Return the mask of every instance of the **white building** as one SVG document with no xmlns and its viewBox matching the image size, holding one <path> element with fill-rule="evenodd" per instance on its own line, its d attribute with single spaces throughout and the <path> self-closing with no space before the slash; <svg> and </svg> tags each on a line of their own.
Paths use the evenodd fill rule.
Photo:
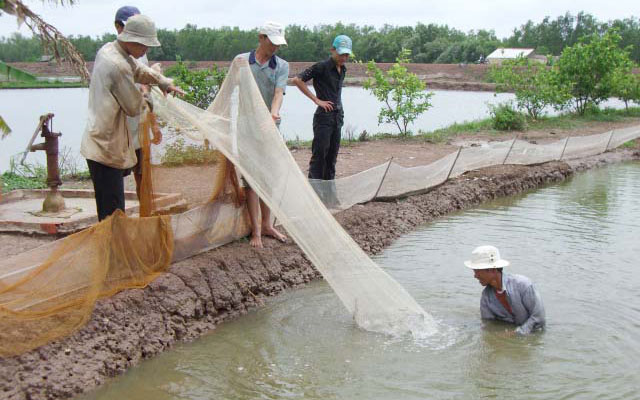
<svg viewBox="0 0 640 400">
<path fill-rule="evenodd" d="M 533 48 L 499 48 L 487 56 L 488 63 L 493 64 L 501 64 L 503 60 L 513 60 L 519 57 L 527 58 L 532 59 L 537 59 Z"/>
</svg>

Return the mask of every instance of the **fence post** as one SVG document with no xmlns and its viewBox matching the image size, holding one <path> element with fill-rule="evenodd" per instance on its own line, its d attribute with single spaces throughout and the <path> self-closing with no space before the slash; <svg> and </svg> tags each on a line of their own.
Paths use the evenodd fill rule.
<svg viewBox="0 0 640 400">
<path fill-rule="evenodd" d="M 565 141 L 564 148 L 563 146 L 562 152 L 559 159 L 557 160 L 562 160 L 564 154 L 568 143 L 570 138 L 570 136 L 568 136 Z"/>
<path fill-rule="evenodd" d="M 616 130 L 612 130 L 610 135 L 606 146 L 604 150 L 605 153 L 608 149 L 614 133 L 615 131 Z"/>
<path fill-rule="evenodd" d="M 519 134 L 517 134 L 514 138 L 508 151 L 502 163 L 504 165 L 506 162 L 510 153 L 513 148 L 516 141 L 519 136 Z"/>
<path fill-rule="evenodd" d="M 394 157 L 391 157 L 388 162 L 388 164 L 384 174 L 379 185 L 375 194 L 372 200 L 376 198 L 377 198 L 385 179 L 389 169 L 392 161 Z"/>
<path fill-rule="evenodd" d="M 462 148 L 462 146 L 460 146 L 457 153 L 454 161 L 451 167 L 445 180 L 446 181 L 449 179 L 452 172 L 455 166 L 461 152 Z"/>
</svg>

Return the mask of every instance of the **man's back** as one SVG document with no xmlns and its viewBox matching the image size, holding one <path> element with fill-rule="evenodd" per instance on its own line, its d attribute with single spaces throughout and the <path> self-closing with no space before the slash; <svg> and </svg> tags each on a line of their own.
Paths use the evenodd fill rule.
<svg viewBox="0 0 640 400">
<path fill-rule="evenodd" d="M 116 41 L 105 44 L 98 52 L 92 74 L 89 92 L 89 115 L 84 137 L 82 141 L 81 152 L 84 157 L 115 168 L 130 168 L 135 164 L 136 159 L 131 137 L 126 120 L 126 115 L 137 115 L 141 109 L 142 97 L 133 82 L 133 73 L 132 62 Z"/>
</svg>

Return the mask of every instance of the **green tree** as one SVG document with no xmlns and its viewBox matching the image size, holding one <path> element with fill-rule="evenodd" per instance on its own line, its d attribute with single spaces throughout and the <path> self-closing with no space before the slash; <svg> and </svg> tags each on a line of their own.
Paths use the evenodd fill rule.
<svg viewBox="0 0 640 400">
<path fill-rule="evenodd" d="M 514 92 L 518 109 L 525 110 L 530 117 L 535 120 L 544 113 L 544 109 L 549 106 L 560 108 L 569 101 L 570 95 L 564 86 L 559 84 L 557 70 L 523 57 L 513 60 L 506 60 L 500 65 L 495 65 L 490 68 L 488 75 L 491 80 L 496 83 L 496 91 L 501 92 Z"/>
<path fill-rule="evenodd" d="M 176 84 L 182 88 L 186 93 L 183 98 L 184 100 L 201 108 L 206 108 L 213 102 L 226 75 L 225 69 L 219 69 L 215 64 L 211 69 L 193 70 L 189 70 L 179 57 L 177 63 L 166 71 L 166 75 L 174 78 Z"/>
<path fill-rule="evenodd" d="M 385 104 L 378 114 L 378 123 L 395 123 L 401 135 L 405 136 L 409 135 L 408 125 L 433 105 L 429 101 L 434 93 L 425 91 L 426 85 L 417 75 L 410 73 L 404 65 L 409 62 L 410 49 L 402 49 L 398 55 L 395 64 L 385 73 L 371 60 L 367 66 L 367 73 L 369 77 L 364 84 L 365 89 L 370 90 L 378 100 Z"/>
<path fill-rule="evenodd" d="M 609 30 L 602 36 L 596 34 L 583 38 L 582 41 L 573 46 L 565 48 L 556 64 L 559 76 L 558 83 L 564 87 L 567 87 L 573 99 L 575 110 L 582 116 L 590 105 L 597 105 L 608 98 L 613 94 L 615 72 L 624 67 L 630 62 L 627 50 L 621 49 L 618 45 L 622 39 L 615 30 Z"/>
<path fill-rule="evenodd" d="M 627 111 L 629 102 L 640 103 L 640 76 L 632 72 L 632 64 L 630 63 L 629 65 L 614 72 L 613 81 L 613 86 L 612 95 L 624 102 Z"/>
</svg>

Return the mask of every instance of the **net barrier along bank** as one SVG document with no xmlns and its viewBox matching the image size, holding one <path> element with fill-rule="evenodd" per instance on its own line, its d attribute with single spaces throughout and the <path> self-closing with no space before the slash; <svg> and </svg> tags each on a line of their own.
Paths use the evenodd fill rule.
<svg viewBox="0 0 640 400">
<path fill-rule="evenodd" d="M 553 161 L 575 159 L 604 153 L 640 136 L 640 125 L 587 136 L 573 136 L 543 144 L 535 144 L 516 139 L 500 142 L 489 142 L 481 146 L 462 148 L 427 165 L 407 168 L 391 161 L 353 175 L 333 181 L 309 180 L 312 186 L 328 208 L 334 211 L 346 210 L 356 204 L 377 200 L 389 200 L 414 194 L 422 193 L 466 172 L 495 165 L 510 164 L 530 165 Z"/>
<path fill-rule="evenodd" d="M 157 210 L 152 217 L 135 218 L 119 213 L 86 230 L 18 255 L 0 261 L 0 355 L 5 356 L 21 353 L 72 333 L 89 319 L 96 300 L 127 288 L 143 287 L 168 268 L 171 263 L 246 236 L 250 226 L 238 174 L 242 176 L 268 205 L 278 220 L 331 286 L 361 328 L 396 335 L 409 332 L 425 337 L 438 329 L 432 319 L 397 282 L 371 261 L 329 213 L 376 199 L 390 199 L 423 192 L 467 171 L 498 164 L 532 164 L 599 154 L 640 136 L 640 126 L 589 136 L 573 137 L 542 145 L 533 144 L 520 140 L 490 143 L 482 147 L 462 148 L 426 166 L 406 168 L 390 161 L 360 173 L 333 181 L 310 181 L 304 177 L 286 147 L 263 102 L 246 62 L 238 60 L 233 63 L 216 99 L 206 111 L 183 101 L 154 93 L 156 114 L 169 126 L 180 144 L 177 154 L 194 153 L 199 162 L 171 166 L 171 147 L 161 156 L 151 152 L 149 159 L 152 175 L 146 190 L 152 193 L 181 193 L 187 206 L 171 210 Z"/>
</svg>

